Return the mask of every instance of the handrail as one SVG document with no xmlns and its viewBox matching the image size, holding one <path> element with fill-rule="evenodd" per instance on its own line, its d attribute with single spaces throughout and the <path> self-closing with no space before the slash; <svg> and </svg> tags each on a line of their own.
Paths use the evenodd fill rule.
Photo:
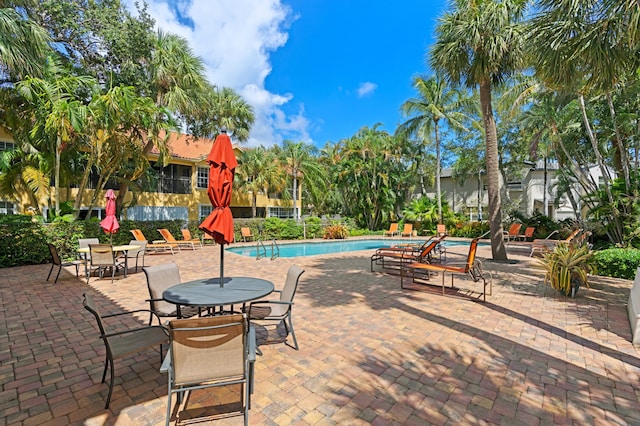
<svg viewBox="0 0 640 426">
<path fill-rule="evenodd" d="M 281 255 L 280 254 L 279 246 L 276 241 L 275 239 L 272 240 L 271 249 L 271 260 L 273 260 Z M 274 250 L 275 248 L 275 252 Z"/>
<path fill-rule="evenodd" d="M 256 260 L 258 260 L 263 257 L 267 258 L 267 250 L 263 243 L 261 239 L 256 240 Z"/>
</svg>

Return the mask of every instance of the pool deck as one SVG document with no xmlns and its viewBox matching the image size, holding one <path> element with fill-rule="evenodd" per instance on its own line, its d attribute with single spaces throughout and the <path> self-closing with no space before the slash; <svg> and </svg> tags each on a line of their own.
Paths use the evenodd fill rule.
<svg viewBox="0 0 640 426">
<path fill-rule="evenodd" d="M 640 424 L 640 354 L 632 345 L 626 306 L 631 281 L 592 276 L 590 289 L 581 289 L 577 299 L 565 298 L 543 284 L 543 274 L 534 259 L 510 253 L 515 264 L 483 262 L 493 275 L 493 293 L 485 303 L 477 302 L 476 283 L 456 278 L 460 291 L 442 296 L 439 287 L 401 290 L 399 276 L 369 271 L 371 250 L 302 258 L 256 259 L 225 252 L 225 275 L 250 276 L 269 279 L 280 289 L 289 266 L 295 263 L 305 268 L 295 300 L 293 316 L 300 351 L 280 343 L 259 345 L 264 355 L 257 358 L 250 421 L 254 425 L 415 425 L 492 424 L 509 425 L 568 424 Z M 150 350 L 129 358 L 116 360 L 116 383 L 110 409 L 103 409 L 108 386 L 100 383 L 105 349 L 98 337 L 96 325 L 82 307 L 81 295 L 90 291 L 103 313 L 147 307 L 148 294 L 143 272 L 133 273 L 126 278 L 78 280 L 68 267 L 56 284 L 46 281 L 49 264 L 0 269 L 0 425 L 164 425 L 167 387 L 157 351 Z M 146 256 L 147 266 L 174 261 L 179 267 L 183 281 L 219 274 L 219 246 L 207 246 L 200 250 Z M 191 415 L 213 415 L 231 406 L 214 407 L 221 402 L 231 404 L 238 399 L 236 389 L 220 392 L 199 391 L 192 394 L 180 416 L 180 424 Z M 203 424 L 242 425 L 240 417 L 231 417 Z M 490 258 L 490 247 L 479 247 L 479 258 Z M 466 247 L 450 248 L 449 253 L 466 251 Z M 261 340 L 265 330 L 258 326 Z"/>
</svg>

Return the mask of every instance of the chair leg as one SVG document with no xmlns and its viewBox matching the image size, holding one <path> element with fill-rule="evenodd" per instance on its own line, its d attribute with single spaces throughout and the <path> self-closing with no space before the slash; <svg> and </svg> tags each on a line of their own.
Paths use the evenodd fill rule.
<svg viewBox="0 0 640 426">
<path fill-rule="evenodd" d="M 59 265 L 59 267 L 56 277 L 54 281 L 54 284 L 58 282 L 57 281 L 59 277 L 62 267 L 62 265 Z"/>
<path fill-rule="evenodd" d="M 49 273 L 47 277 L 46 281 L 48 281 L 50 277 L 52 272 L 55 265 L 55 264 L 52 263 L 51 266 Z"/>
<path fill-rule="evenodd" d="M 293 326 L 292 321 L 292 317 L 290 312 L 288 316 L 289 323 L 290 333 L 293 339 L 294 344 L 293 348 L 297 350 L 299 349 Z M 286 325 L 286 320 L 285 322 L 285 327 Z"/>
<path fill-rule="evenodd" d="M 110 359 L 110 379 L 109 390 L 105 406 L 105 410 L 109 408 L 110 400 L 112 395 L 114 384 L 114 375 L 115 377 L 114 370 L 114 363 L 112 359 Z M 105 372 L 106 374 L 106 369 Z"/>
<path fill-rule="evenodd" d="M 171 372 L 169 372 L 168 377 L 169 375 L 168 382 L 168 400 L 167 407 L 166 422 L 166 426 L 169 426 L 170 422 L 171 412 L 172 387 L 171 389 Z"/>
</svg>

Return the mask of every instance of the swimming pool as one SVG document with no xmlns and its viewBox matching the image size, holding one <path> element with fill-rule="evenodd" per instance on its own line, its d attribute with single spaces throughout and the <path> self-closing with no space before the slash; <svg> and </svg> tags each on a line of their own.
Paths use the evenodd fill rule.
<svg viewBox="0 0 640 426">
<path fill-rule="evenodd" d="M 317 242 L 283 244 L 279 244 L 280 256 L 289 258 L 294 257 L 320 255 L 362 250 L 376 249 L 383 247 L 388 247 L 402 243 L 422 243 L 426 240 L 406 240 L 361 239 L 357 240 L 337 240 Z M 251 246 L 237 247 L 231 247 L 226 249 L 227 251 L 238 254 L 251 257 L 256 257 L 256 245 Z M 468 245 L 468 243 L 463 241 L 459 242 L 455 241 L 444 241 L 443 244 L 447 247 L 458 245 Z M 271 254 L 270 242 L 264 242 L 269 257 Z"/>
</svg>

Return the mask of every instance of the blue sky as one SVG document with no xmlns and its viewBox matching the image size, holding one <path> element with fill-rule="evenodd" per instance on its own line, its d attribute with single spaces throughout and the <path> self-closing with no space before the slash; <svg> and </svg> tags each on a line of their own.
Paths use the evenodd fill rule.
<svg viewBox="0 0 640 426">
<path fill-rule="evenodd" d="M 283 139 L 310 142 L 321 148 L 328 141 L 335 142 L 351 136 L 362 127 L 382 123 L 382 128 L 392 133 L 403 118 L 400 113 L 400 105 L 415 94 L 410 82 L 415 75 L 429 72 L 424 56 L 433 42 L 433 28 L 446 6 L 446 1 L 396 0 L 392 1 L 366 0 L 147 0 L 150 14 L 164 31 L 176 33 L 188 39 L 195 53 L 205 61 L 209 80 L 214 84 L 231 87 L 239 93 L 255 108 L 256 119 L 248 146 L 280 144 Z"/>
</svg>

